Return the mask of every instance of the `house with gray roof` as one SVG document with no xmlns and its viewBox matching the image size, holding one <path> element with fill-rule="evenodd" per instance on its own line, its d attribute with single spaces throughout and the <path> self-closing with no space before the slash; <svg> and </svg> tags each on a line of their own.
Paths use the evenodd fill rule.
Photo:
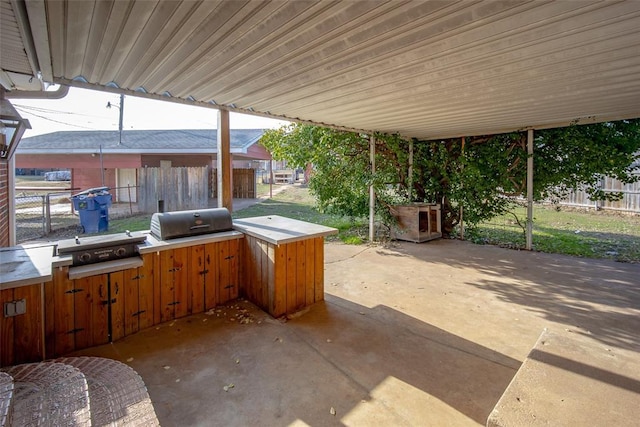
<svg viewBox="0 0 640 427">
<path fill-rule="evenodd" d="M 137 169 L 147 167 L 199 167 L 208 166 L 215 169 L 217 152 L 217 131 L 213 129 L 183 129 L 181 130 L 144 130 L 112 131 L 63 131 L 23 138 L 15 154 L 15 165 L 16 169 L 63 169 L 71 171 L 71 187 L 83 189 L 97 187 L 104 185 L 113 188 L 135 187 L 137 183 Z M 230 143 L 234 168 L 253 168 L 261 161 L 271 159 L 270 153 L 258 143 L 264 131 L 260 129 L 232 129 L 230 133 Z M 121 194 L 116 197 L 121 201 L 128 201 L 128 195 Z"/>
</svg>

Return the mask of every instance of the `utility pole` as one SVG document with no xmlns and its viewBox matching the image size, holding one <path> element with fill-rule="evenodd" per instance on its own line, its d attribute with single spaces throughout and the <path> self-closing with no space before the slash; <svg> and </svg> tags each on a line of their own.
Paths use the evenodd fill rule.
<svg viewBox="0 0 640 427">
<path fill-rule="evenodd" d="M 120 101 L 119 105 L 115 105 L 110 102 L 107 103 L 106 108 L 110 108 L 115 107 L 119 109 L 119 140 L 118 145 L 122 145 L 123 120 L 124 108 L 124 94 L 120 94 Z"/>
<path fill-rule="evenodd" d="M 123 121 L 124 103 L 124 94 L 121 94 L 120 97 L 119 119 L 119 144 L 117 145 L 121 145 L 122 143 Z"/>
</svg>

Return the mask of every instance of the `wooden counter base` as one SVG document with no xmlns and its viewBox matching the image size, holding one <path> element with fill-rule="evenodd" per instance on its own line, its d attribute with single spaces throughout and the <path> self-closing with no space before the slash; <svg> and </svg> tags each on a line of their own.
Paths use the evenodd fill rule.
<svg viewBox="0 0 640 427">
<path fill-rule="evenodd" d="M 324 299 L 324 237 L 318 237 L 277 245 L 270 243 L 258 238 L 246 235 L 242 243 L 242 263 L 241 276 L 242 290 L 246 298 L 274 317 L 279 317 L 292 314 L 314 303 Z"/>
</svg>

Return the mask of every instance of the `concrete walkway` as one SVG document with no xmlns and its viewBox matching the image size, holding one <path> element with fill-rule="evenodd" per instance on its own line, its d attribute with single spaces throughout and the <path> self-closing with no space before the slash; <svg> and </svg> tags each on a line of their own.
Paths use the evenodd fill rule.
<svg viewBox="0 0 640 427">
<path fill-rule="evenodd" d="M 640 392 L 634 392 L 640 381 L 640 336 L 640 266 L 504 249 L 441 239 L 424 244 L 401 242 L 389 248 L 325 244 L 325 281 L 326 301 L 287 321 L 273 319 L 244 300 L 205 314 L 195 315 L 143 331 L 118 342 L 77 353 L 104 356 L 124 361 L 142 374 L 162 425 L 304 426 L 345 425 L 363 426 L 386 425 L 444 426 L 483 425 L 544 330 L 589 341 L 593 346 L 605 347 L 625 361 L 627 370 L 612 377 L 624 380 L 626 387 L 615 387 L 599 401 L 586 403 L 591 410 L 617 411 L 631 424 L 640 404 Z M 569 408 L 556 420 L 579 426 L 586 415 Z M 615 389 L 631 393 L 631 399 L 616 400 Z M 544 388 L 535 388 L 531 393 L 544 393 Z"/>
</svg>

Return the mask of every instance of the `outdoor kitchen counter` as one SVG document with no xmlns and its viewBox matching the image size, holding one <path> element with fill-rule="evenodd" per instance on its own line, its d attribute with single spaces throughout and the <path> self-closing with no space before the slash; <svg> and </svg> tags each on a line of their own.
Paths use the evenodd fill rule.
<svg viewBox="0 0 640 427">
<path fill-rule="evenodd" d="M 52 280 L 52 264 L 54 248 L 53 244 L 39 244 L 35 245 L 29 245 L 9 247 L 0 249 L 0 290 L 10 289 L 25 286 L 46 282 Z"/>
<path fill-rule="evenodd" d="M 334 228 L 292 219 L 275 215 L 238 219 L 233 221 L 234 228 L 250 236 L 255 237 L 266 242 L 276 245 L 284 244 L 337 234 L 338 230 Z"/>
<path fill-rule="evenodd" d="M 147 231 L 138 232 L 146 236 L 146 240 L 138 245 L 138 251 L 141 256 L 145 254 L 206 244 L 241 238 L 245 235 L 236 231 L 232 231 L 173 239 L 165 241 L 158 239 Z M 136 256 L 74 267 L 69 267 L 69 279 L 76 279 L 98 275 L 113 272 L 134 269 L 142 266 L 143 262 L 140 256 Z M 57 256 L 53 258 L 53 267 L 71 266 L 72 262 L 71 256 L 64 255 L 62 256 Z"/>
<path fill-rule="evenodd" d="M 337 234 L 338 230 L 333 228 L 274 215 L 234 220 L 233 227 L 246 234 L 242 242 L 243 254 L 241 265 L 242 292 L 246 298 L 276 318 L 291 315 L 315 303 L 324 300 L 324 236 Z"/>
<path fill-rule="evenodd" d="M 48 243 L 0 248 L 0 302 L 5 314 L 0 316 L 0 367 L 42 360 L 116 340 L 157 324 L 205 311 L 243 296 L 275 317 L 288 316 L 324 299 L 324 237 L 338 233 L 336 229 L 273 215 L 232 221 L 233 230 L 166 240 L 159 239 L 148 231 L 134 232 L 139 254 L 85 265 L 73 265 L 77 253 L 68 253 L 66 245 Z M 99 244 L 112 242 L 109 236 L 92 236 L 89 246 Z M 61 248 L 65 250 L 62 255 L 57 255 Z"/>
<path fill-rule="evenodd" d="M 286 244 L 330 235 L 337 234 L 337 229 L 274 215 L 233 220 L 234 230 L 225 232 L 180 238 L 164 241 L 157 239 L 147 231 L 142 233 L 147 234 L 147 240 L 139 246 L 139 253 L 142 254 L 203 244 L 243 238 L 245 234 L 275 245 Z M 0 249 L 0 290 L 42 283 L 52 280 L 52 268 L 71 265 L 72 261 L 70 256 L 54 256 L 54 244 L 38 244 L 34 245 L 17 246 Z M 95 265 L 96 270 L 94 274 L 100 274 L 105 266 Z"/>
</svg>

